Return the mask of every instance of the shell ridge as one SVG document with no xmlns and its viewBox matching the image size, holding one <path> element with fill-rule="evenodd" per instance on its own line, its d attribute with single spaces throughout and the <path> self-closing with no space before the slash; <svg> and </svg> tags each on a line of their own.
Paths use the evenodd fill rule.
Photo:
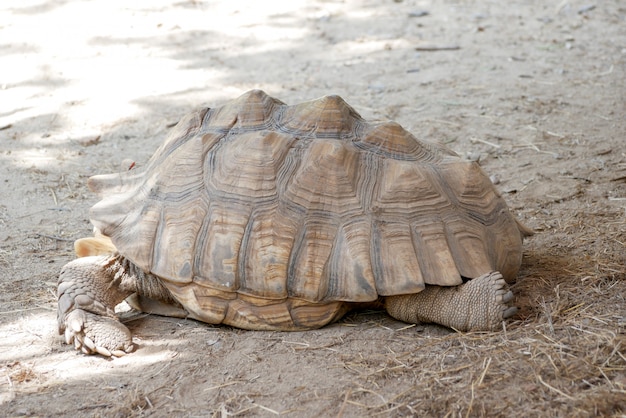
<svg viewBox="0 0 626 418">
<path fill-rule="evenodd" d="M 487 258 L 488 251 L 484 244 L 487 237 L 487 229 L 475 222 L 469 222 L 459 217 L 453 220 L 444 220 L 444 228 L 449 248 L 458 271 L 463 278 L 474 278 L 494 270 L 496 266 Z"/>
<path fill-rule="evenodd" d="M 428 223 L 420 222 L 411 222 L 413 246 L 418 249 L 417 256 L 418 263 L 423 279 L 426 284 L 446 286 L 462 284 L 461 275 L 457 268 L 451 253 L 447 235 L 445 231 L 444 220 L 437 215 L 430 219 Z"/>
<path fill-rule="evenodd" d="M 238 260 L 237 273 L 235 278 L 237 285 L 236 285 L 238 290 L 247 289 L 246 282 L 247 271 L 246 267 L 246 253 L 248 249 L 249 244 L 250 232 L 252 228 L 252 222 L 254 211 L 253 209 L 249 215 L 246 223 L 237 254 Z"/>
<path fill-rule="evenodd" d="M 241 281 L 241 291 L 263 297 L 282 300 L 288 296 L 288 270 L 291 250 L 297 233 L 298 225 L 277 202 L 272 205 L 266 205 L 253 210 L 250 217 L 250 223 L 244 235 L 240 257 L 242 261 L 245 275 Z"/>
<path fill-rule="evenodd" d="M 417 249 L 414 244 L 413 232 L 410 225 L 402 222 L 387 222 L 378 220 L 372 224 L 372 233 L 373 237 L 370 252 L 375 264 L 375 281 L 377 294 L 383 296 L 416 293 L 424 289 L 424 280 L 421 272 Z"/>
<path fill-rule="evenodd" d="M 238 202 L 232 205 L 219 201 L 210 203 L 206 220 L 201 230 L 207 243 L 200 254 L 196 254 L 196 276 L 200 277 L 199 282 L 206 285 L 210 284 L 224 291 L 235 292 L 240 288 L 240 258 L 241 244 L 250 214 L 249 207 Z"/>
<path fill-rule="evenodd" d="M 360 219 L 353 219 L 338 226 L 333 242 L 331 251 L 324 267 L 325 275 L 328 283 L 326 293 L 320 296 L 321 300 L 333 301 L 369 302 L 377 299 L 378 295 L 376 291 L 376 280 L 371 263 L 370 253 L 371 229 L 366 221 Z"/>
</svg>

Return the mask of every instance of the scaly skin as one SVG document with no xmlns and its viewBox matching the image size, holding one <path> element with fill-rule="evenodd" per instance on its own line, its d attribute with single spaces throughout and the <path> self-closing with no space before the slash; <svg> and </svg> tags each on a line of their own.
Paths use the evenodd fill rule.
<svg viewBox="0 0 626 418">
<path fill-rule="evenodd" d="M 104 256 L 79 258 L 65 265 L 61 272 L 57 291 L 58 301 L 58 319 L 59 333 L 64 334 L 66 343 L 74 345 L 76 349 L 88 354 L 98 353 L 107 356 L 120 356 L 132 351 L 134 348 L 130 331 L 118 319 L 114 312 L 115 306 L 136 291 L 136 277 L 125 273 L 116 257 Z"/>
<path fill-rule="evenodd" d="M 422 291 L 416 294 L 395 296 L 385 298 L 385 306 L 389 314 L 399 320 L 409 323 L 435 323 L 449 327 L 459 331 L 492 331 L 501 328 L 503 320 L 516 314 L 517 308 L 506 305 L 513 297 L 500 273 L 496 272 L 489 272 L 462 285 L 451 287 L 428 286 Z"/>
</svg>

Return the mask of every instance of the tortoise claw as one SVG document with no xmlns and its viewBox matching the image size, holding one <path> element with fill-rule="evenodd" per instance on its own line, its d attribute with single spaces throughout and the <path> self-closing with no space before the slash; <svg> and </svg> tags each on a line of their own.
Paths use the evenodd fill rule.
<svg viewBox="0 0 626 418">
<path fill-rule="evenodd" d="M 509 291 L 502 296 L 502 301 L 503 303 L 507 303 L 511 301 L 514 297 L 513 293 L 510 291 Z"/>
<path fill-rule="evenodd" d="M 518 312 L 518 308 L 516 307 L 510 307 L 503 311 L 503 319 L 507 319 L 513 316 Z"/>
<path fill-rule="evenodd" d="M 73 344 L 75 349 L 87 354 L 99 354 L 106 357 L 114 356 L 119 357 L 133 351 L 134 347 L 131 340 L 131 335 L 129 330 L 125 326 L 115 319 L 98 315 L 78 309 L 75 309 L 65 316 L 65 341 L 69 344 Z"/>
</svg>

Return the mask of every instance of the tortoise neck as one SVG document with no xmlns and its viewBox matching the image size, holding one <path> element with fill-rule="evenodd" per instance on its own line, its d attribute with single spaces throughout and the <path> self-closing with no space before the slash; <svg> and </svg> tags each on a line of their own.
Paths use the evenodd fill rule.
<svg viewBox="0 0 626 418">
<path fill-rule="evenodd" d="M 174 305 L 178 305 L 178 303 L 174 298 L 161 279 L 149 272 L 146 272 L 140 267 L 127 258 L 118 253 L 109 257 L 107 266 L 108 274 L 113 278 L 113 283 L 117 283 L 121 289 L 126 290 L 151 299 L 160 301 Z"/>
<path fill-rule="evenodd" d="M 129 260 L 118 253 L 116 253 L 108 257 L 107 261 L 104 267 L 109 277 L 111 277 L 111 284 L 117 286 L 121 290 L 133 293 L 137 291 L 137 284 L 145 279 L 146 273 L 140 268 Z"/>
<path fill-rule="evenodd" d="M 135 264 L 129 259 L 118 253 L 116 253 L 110 257 L 110 262 L 112 263 L 112 267 L 120 274 L 124 274 L 131 275 L 138 277 L 142 277 L 149 273 L 144 272 L 140 267 Z"/>
</svg>

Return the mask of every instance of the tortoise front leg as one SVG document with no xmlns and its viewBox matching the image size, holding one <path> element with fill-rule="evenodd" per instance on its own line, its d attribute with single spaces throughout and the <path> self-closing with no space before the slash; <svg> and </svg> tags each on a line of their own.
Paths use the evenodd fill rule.
<svg viewBox="0 0 626 418">
<path fill-rule="evenodd" d="M 59 333 L 64 334 L 66 343 L 74 344 L 75 348 L 87 354 L 99 353 L 105 356 L 121 356 L 133 350 L 132 336 L 128 328 L 119 321 L 114 311 L 115 306 L 136 290 L 136 277 L 125 273 L 117 259 L 109 256 L 96 256 L 79 258 L 65 265 L 60 274 L 57 291 L 58 301 L 58 317 Z"/>
<path fill-rule="evenodd" d="M 458 286 L 448 287 L 426 285 L 426 289 L 416 294 L 385 297 L 385 308 L 391 316 L 399 320 L 409 323 L 437 323 L 461 331 L 487 331 L 496 330 L 502 326 L 502 321 L 516 314 L 517 308 L 508 306 L 507 303 L 512 300 L 513 296 L 512 292 L 508 291 L 506 283 L 499 272 L 491 272 Z"/>
</svg>

